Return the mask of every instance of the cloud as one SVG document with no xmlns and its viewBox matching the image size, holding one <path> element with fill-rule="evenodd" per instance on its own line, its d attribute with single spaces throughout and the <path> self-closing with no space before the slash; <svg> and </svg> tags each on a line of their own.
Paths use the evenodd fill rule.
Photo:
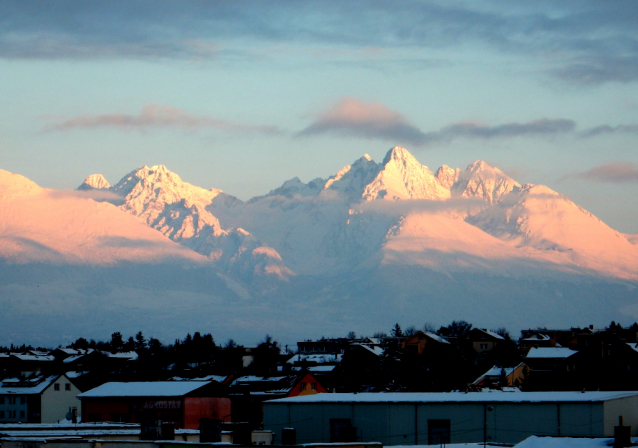
<svg viewBox="0 0 638 448">
<path fill-rule="evenodd" d="M 573 176 L 594 182 L 613 183 L 627 183 L 634 182 L 638 183 L 638 165 L 627 162 L 616 162 L 595 167 L 585 172 L 578 173 Z"/>
<path fill-rule="evenodd" d="M 477 198 L 453 198 L 445 200 L 407 199 L 397 200 L 381 200 L 367 201 L 360 203 L 357 207 L 358 211 L 375 213 L 393 216 L 397 216 L 412 213 L 425 213 L 454 212 L 465 213 L 478 207 L 483 208 L 487 206 L 484 200 Z"/>
<path fill-rule="evenodd" d="M 638 125 L 621 125 L 613 126 L 606 124 L 587 129 L 579 133 L 579 136 L 584 138 L 588 137 L 592 137 L 605 134 L 634 134 L 638 135 Z"/>
<path fill-rule="evenodd" d="M 124 202 L 125 198 L 114 192 L 106 189 L 82 190 L 72 190 L 66 189 L 64 190 L 53 190 L 49 192 L 49 197 L 53 199 L 78 198 L 87 198 L 92 199 L 98 202 L 107 202 L 112 203 L 115 205 L 120 205 Z"/>
<path fill-rule="evenodd" d="M 268 1 L 250 0 L 245 1 L 153 0 L 94 2 L 67 0 L 3 0 L 0 4 L 0 58 L 56 58 L 79 59 L 116 58 L 209 59 L 247 57 L 240 49 L 243 44 L 290 44 L 306 48 L 318 45 L 357 48 L 446 48 L 477 44 L 507 55 L 529 56 L 545 62 L 549 74 L 573 83 L 592 84 L 614 81 L 628 82 L 638 80 L 638 33 L 634 20 L 638 13 L 638 1 L 567 0 L 524 0 L 506 4 L 497 0 L 477 2 L 412 1 L 399 3 L 376 0 L 353 0 L 346 2 L 275 0 Z M 414 52 L 416 60 L 423 52 Z"/>
<path fill-rule="evenodd" d="M 206 128 L 223 131 L 277 133 L 282 132 L 275 126 L 257 126 L 236 124 L 225 120 L 221 120 L 206 116 L 200 116 L 192 115 L 181 109 L 162 105 L 150 104 L 143 107 L 138 115 L 120 114 L 80 115 L 45 125 L 42 131 L 62 131 L 76 129 L 112 128 L 127 131 L 135 130 L 144 131 L 155 129 L 175 128 L 192 131 L 199 130 Z"/>
<path fill-rule="evenodd" d="M 450 125 L 442 128 L 438 131 L 429 132 L 424 135 L 423 144 L 448 143 L 459 138 L 465 138 L 486 139 L 520 137 L 531 136 L 553 136 L 563 134 L 568 134 L 574 131 L 576 124 L 573 120 L 567 119 L 551 119 L 544 118 L 524 123 L 509 123 L 493 126 L 484 125 L 470 122 L 463 122 Z"/>
<path fill-rule="evenodd" d="M 425 132 L 408 122 L 404 116 L 382 104 L 374 102 L 366 103 L 351 97 L 343 99 L 320 115 L 314 122 L 297 134 L 299 136 L 307 136 L 326 133 L 371 139 L 389 140 L 399 144 L 407 143 L 416 146 L 426 146 L 436 144 L 446 144 L 460 138 L 477 139 L 490 139 L 535 136 L 552 136 L 572 133 L 577 125 L 571 119 L 550 119 L 544 118 L 524 123 L 509 123 L 493 126 L 484 125 L 470 122 L 461 122 L 446 126 L 437 131 Z"/>
<path fill-rule="evenodd" d="M 343 99 L 323 113 L 310 125 L 297 134 L 301 136 L 306 136 L 327 133 L 371 139 L 389 140 L 417 145 L 421 145 L 425 134 L 416 127 L 408 123 L 403 115 L 394 111 L 382 104 L 374 102 L 366 103 L 352 97 L 348 97 Z"/>
</svg>

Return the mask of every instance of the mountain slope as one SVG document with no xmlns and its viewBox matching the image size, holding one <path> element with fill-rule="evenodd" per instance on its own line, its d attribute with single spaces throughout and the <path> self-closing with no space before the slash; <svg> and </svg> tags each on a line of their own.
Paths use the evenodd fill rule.
<svg viewBox="0 0 638 448">
<path fill-rule="evenodd" d="M 176 242 L 206 256 L 224 270 L 239 276 L 246 281 L 267 277 L 274 280 L 285 280 L 294 273 L 285 266 L 278 253 L 241 228 L 223 229 L 218 219 L 207 209 L 223 191 L 216 189 L 206 190 L 182 181 L 180 177 L 162 165 L 152 166 L 144 166 L 125 175 L 119 182 L 109 189 L 124 199 L 120 209 L 137 217 L 142 222 Z M 224 199 L 232 203 L 226 194 Z"/>
<path fill-rule="evenodd" d="M 542 185 L 526 185 L 517 191 L 512 191 L 502 198 L 501 202 L 473 216 L 468 217 L 467 221 L 488 233 L 510 243 L 516 247 L 529 247 L 553 256 L 561 263 L 573 263 L 584 268 L 616 277 L 638 280 L 638 248 L 630 243 L 623 235 L 610 228 L 597 218 L 565 197 Z"/>
<path fill-rule="evenodd" d="M 74 263 L 109 264 L 124 261 L 142 261 L 149 263 L 170 259 L 192 262 L 204 262 L 205 258 L 172 242 L 106 202 L 97 202 L 76 192 L 62 192 L 44 189 L 24 177 L 0 170 L 0 238 L 0 253 L 2 258 L 19 263 L 38 261 Z"/>
</svg>

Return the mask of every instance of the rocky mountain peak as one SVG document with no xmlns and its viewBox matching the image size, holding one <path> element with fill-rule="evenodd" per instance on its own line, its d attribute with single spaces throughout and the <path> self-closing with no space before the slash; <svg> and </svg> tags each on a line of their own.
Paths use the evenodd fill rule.
<svg viewBox="0 0 638 448">
<path fill-rule="evenodd" d="M 441 186 L 428 167 L 419 163 L 413 155 L 404 148 L 397 146 L 388 151 L 374 180 L 365 188 L 363 195 L 364 200 L 383 199 L 443 199 L 450 196 L 449 191 Z"/>
<path fill-rule="evenodd" d="M 521 188 L 520 184 L 508 176 L 499 169 L 491 166 L 482 160 L 477 160 L 468 166 L 464 171 L 459 174 L 458 179 L 451 189 L 452 196 L 471 197 L 481 198 L 491 203 L 499 201 L 501 197 L 507 194 L 515 188 Z"/>
<path fill-rule="evenodd" d="M 92 174 L 87 177 L 84 181 L 77 189 L 80 190 L 93 190 L 98 189 L 98 190 L 111 188 L 111 186 L 104 176 L 100 174 Z"/>
<path fill-rule="evenodd" d="M 454 169 L 446 165 L 442 165 L 436 172 L 435 177 L 444 188 L 450 189 L 458 179 L 460 174 L 460 169 L 458 168 Z"/>
</svg>

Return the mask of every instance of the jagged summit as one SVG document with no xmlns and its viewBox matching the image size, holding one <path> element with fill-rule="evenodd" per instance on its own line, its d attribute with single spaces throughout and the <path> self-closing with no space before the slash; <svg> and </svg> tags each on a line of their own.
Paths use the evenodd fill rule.
<svg viewBox="0 0 638 448">
<path fill-rule="evenodd" d="M 471 197 L 481 198 L 491 203 L 496 202 L 515 188 L 520 188 L 520 184 L 508 176 L 499 169 L 491 166 L 481 160 L 477 160 L 468 166 L 464 171 L 460 173 L 456 182 L 451 188 L 452 196 Z"/>
<path fill-rule="evenodd" d="M 365 200 L 384 199 L 443 199 L 451 197 L 449 191 L 440 184 L 428 167 L 418 162 L 410 152 L 400 146 L 396 146 L 388 151 L 377 175 L 371 183 L 366 186 L 362 196 Z"/>
<path fill-rule="evenodd" d="M 457 181 L 461 172 L 459 168 L 454 169 L 446 165 L 442 165 L 436 172 L 435 177 L 443 187 L 449 190 Z"/>
<path fill-rule="evenodd" d="M 100 174 L 92 174 L 87 177 L 84 181 L 76 190 L 98 190 L 107 189 L 111 187 L 111 186 L 104 176 Z"/>
</svg>

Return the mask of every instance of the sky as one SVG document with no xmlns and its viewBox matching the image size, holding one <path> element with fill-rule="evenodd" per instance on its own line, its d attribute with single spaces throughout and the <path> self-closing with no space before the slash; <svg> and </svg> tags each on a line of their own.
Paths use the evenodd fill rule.
<svg viewBox="0 0 638 448">
<path fill-rule="evenodd" d="M 305 182 L 330 175 L 367 153 L 378 162 L 393 145 L 403 146 L 433 171 L 443 164 L 462 169 L 479 158 L 501 169 L 521 183 L 543 184 L 565 195 L 620 232 L 638 234 L 638 2 L 590 0 L 436 1 L 218 0 L 167 1 L 3 0 L 0 4 L 0 168 L 25 176 L 42 186 L 57 189 L 76 188 L 89 174 L 102 173 L 112 184 L 139 166 L 163 164 L 188 182 L 206 188 L 219 188 L 244 200 L 267 193 L 295 175 Z"/>
</svg>

